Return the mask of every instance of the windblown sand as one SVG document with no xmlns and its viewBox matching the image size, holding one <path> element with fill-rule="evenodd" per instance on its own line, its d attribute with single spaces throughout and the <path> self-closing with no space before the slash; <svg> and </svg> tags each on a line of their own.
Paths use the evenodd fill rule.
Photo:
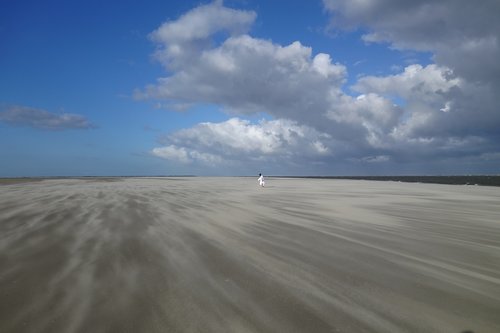
<svg viewBox="0 0 500 333">
<path fill-rule="evenodd" d="M 353 332 L 500 332 L 500 188 L 344 180 L 294 179 L 267 179 L 268 188 L 260 188 L 255 178 L 112 178 L 108 179 L 57 179 L 18 183 L 10 181 L 0 185 L 0 332 Z"/>
</svg>

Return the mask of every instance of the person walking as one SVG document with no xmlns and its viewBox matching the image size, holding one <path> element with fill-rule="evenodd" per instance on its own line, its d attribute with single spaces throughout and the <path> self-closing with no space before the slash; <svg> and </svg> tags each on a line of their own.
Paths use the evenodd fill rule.
<svg viewBox="0 0 500 333">
<path fill-rule="evenodd" d="M 265 182 L 264 177 L 260 172 L 259 175 L 258 181 L 260 186 L 263 187 L 265 186 Z"/>
</svg>

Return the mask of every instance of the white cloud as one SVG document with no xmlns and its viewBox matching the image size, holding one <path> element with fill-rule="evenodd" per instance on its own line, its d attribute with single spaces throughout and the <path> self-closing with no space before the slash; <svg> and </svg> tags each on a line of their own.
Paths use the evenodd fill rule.
<svg viewBox="0 0 500 333">
<path fill-rule="evenodd" d="M 330 150 L 327 146 L 330 139 L 329 135 L 318 132 L 310 127 L 298 125 L 294 122 L 283 120 L 261 121 L 257 124 L 253 124 L 248 121 L 237 118 L 232 118 L 224 122 L 218 123 L 201 123 L 192 128 L 180 130 L 169 135 L 161 140 L 163 147 L 159 147 L 152 150 L 152 154 L 166 159 L 183 163 L 200 162 L 207 165 L 216 165 L 229 162 L 276 160 L 285 162 L 306 156 L 322 156 Z"/>
<path fill-rule="evenodd" d="M 392 128 L 396 123 L 400 114 L 400 110 L 398 106 L 393 103 L 388 99 L 374 93 L 360 94 L 356 97 L 352 97 L 348 95 L 344 95 L 333 105 L 327 114 L 329 118 L 342 122 L 348 123 L 359 124 L 368 128 L 378 128 L 383 131 Z"/>
<path fill-rule="evenodd" d="M 169 145 L 169 146 L 154 148 L 152 151 L 153 155 L 169 160 L 173 160 L 178 161 L 182 163 L 190 163 L 192 160 L 189 155 L 186 149 L 182 147 L 177 147 L 174 145 Z"/>
<path fill-rule="evenodd" d="M 256 16 L 255 12 L 249 11 L 234 10 L 223 6 L 221 1 L 217 1 L 210 4 L 197 7 L 185 14 L 175 21 L 168 21 L 163 24 L 156 30 L 150 34 L 150 38 L 159 45 L 155 56 L 166 68 L 171 69 L 181 68 L 191 63 L 198 55 L 201 50 L 211 46 L 211 39 L 214 34 L 221 32 L 227 33 L 230 35 L 239 35 L 248 31 L 249 27 L 254 21 Z"/>
<path fill-rule="evenodd" d="M 404 112 L 406 112 L 406 119 L 400 118 L 396 123 L 393 118 L 391 124 L 393 134 L 397 133 L 397 137 L 411 137 L 417 135 L 418 130 L 428 130 L 436 125 L 440 116 L 439 111 L 443 111 L 450 112 L 452 104 L 450 93 L 453 89 L 461 90 L 463 84 L 461 79 L 454 77 L 451 70 L 433 64 L 425 67 L 418 65 L 411 65 L 405 68 L 403 72 L 399 74 L 382 77 L 369 76 L 360 78 L 353 88 L 355 91 L 372 94 L 376 93 L 385 96 L 397 96 L 405 100 Z M 387 116 L 391 113 L 385 111 L 381 104 L 376 109 Z"/>
<path fill-rule="evenodd" d="M 385 0 L 381 1 L 347 0 L 323 0 L 325 7 L 332 15 L 332 26 L 349 30 L 360 26 L 368 31 L 362 39 L 369 42 L 387 42 L 394 48 L 401 50 L 430 51 L 436 63 L 425 67 L 418 65 L 410 65 L 400 74 L 384 77 L 363 77 L 352 88 L 363 94 L 373 93 L 390 98 L 396 97 L 404 101 L 404 113 L 388 139 L 394 150 L 414 149 L 415 153 L 439 155 L 442 151 L 454 150 L 466 154 L 478 154 L 499 144 L 497 130 L 500 126 L 500 114 L 495 96 L 500 90 L 500 46 L 500 22 L 497 18 L 500 8 L 500 2 L 493 0 L 477 2 L 462 0 L 448 0 L 436 2 L 431 0 L 413 1 Z M 463 142 L 474 142 L 476 147 L 460 145 L 449 145 L 457 140 Z M 417 144 L 422 145 L 416 149 Z"/>
<path fill-rule="evenodd" d="M 358 82 L 353 87 L 354 90 L 365 93 L 369 92 L 388 95 L 387 94 L 397 95 L 408 101 L 413 100 L 418 100 L 426 102 L 434 102 L 436 98 L 441 99 L 444 94 L 454 87 L 459 87 L 461 83 L 460 79 L 453 76 L 453 73 L 450 69 L 432 64 L 425 67 L 416 64 L 406 67 L 402 73 L 383 77 L 368 76 L 360 78 Z"/>
<path fill-rule="evenodd" d="M 137 93 L 137 97 L 169 100 L 178 103 L 211 103 L 221 105 L 228 113 L 239 114 L 250 114 L 258 112 L 264 112 L 280 118 L 288 118 L 311 124 L 322 123 L 329 104 L 330 93 L 338 90 L 345 79 L 346 73 L 344 66 L 332 63 L 330 56 L 325 54 L 319 54 L 313 57 L 311 48 L 303 46 L 298 41 L 286 46 L 282 46 L 246 35 L 227 38 L 220 47 L 204 50 L 187 66 L 167 77 L 158 79 L 157 84 L 148 86 L 144 91 Z"/>
<path fill-rule="evenodd" d="M 323 0 L 326 9 L 332 13 L 332 22 L 334 26 L 341 28 L 366 27 L 368 32 L 363 39 L 372 42 L 389 42 L 393 48 L 404 50 L 428 51 L 433 53 L 437 65 L 449 68 L 458 76 L 472 83 L 476 82 L 486 85 L 492 85 L 499 90 L 500 84 L 500 23 L 497 16 L 500 11 L 500 2 L 496 0 L 484 0 L 479 2 L 464 0 L 451 0 L 435 1 L 431 0 L 411 1 L 388 0 L 380 1 L 350 0 Z"/>
<path fill-rule="evenodd" d="M 377 1 L 355 0 L 323 0 L 326 9 L 332 13 L 332 22 L 335 27 L 350 28 L 361 26 L 368 28 L 368 33 L 364 36 L 365 40 L 372 42 L 390 42 L 394 48 L 435 52 L 439 64 L 448 66 L 458 71 L 460 76 L 467 76 L 464 71 L 468 63 L 476 65 L 479 59 L 489 59 L 499 52 L 500 23 L 497 17 L 500 10 L 500 3 L 496 0 L 485 0 L 478 2 L 463 0 L 449 0 L 435 1 L 431 0 L 411 1 L 389 0 Z M 482 68 L 490 64 L 479 63 Z M 493 69 L 497 71 L 500 66 L 494 65 Z"/>
<path fill-rule="evenodd" d="M 392 67 L 396 74 L 382 77 L 363 76 L 351 88 L 358 96 L 347 95 L 342 89 L 348 75 L 346 67 L 337 63 L 326 53 L 313 54 L 312 49 L 297 41 L 287 45 L 279 45 L 270 41 L 251 37 L 248 32 L 256 17 L 254 12 L 230 9 L 217 2 L 195 8 L 176 20 L 166 22 L 150 35 L 158 47 L 155 57 L 169 73 L 155 83 L 135 92 L 137 98 L 156 100 L 172 109 L 185 109 L 197 104 L 212 103 L 231 115 L 248 115 L 263 112 L 273 116 L 276 120 L 254 124 L 236 118 L 220 123 L 204 123 L 172 133 L 161 142 L 166 146 L 153 149 L 154 155 L 184 163 L 203 163 L 209 165 L 255 159 L 273 161 L 322 161 L 338 159 L 379 164 L 413 159 L 466 154 L 478 156 L 491 150 L 498 138 L 494 133 L 500 124 L 500 117 L 494 96 L 498 91 L 498 51 L 498 24 L 464 22 L 462 5 L 469 8 L 474 16 L 497 7 L 487 0 L 483 9 L 462 1 L 437 3 L 431 1 L 405 2 L 390 0 L 375 2 L 360 0 L 324 0 L 325 7 L 333 13 L 334 24 L 339 27 L 365 26 L 370 30 L 363 38 L 371 42 L 389 42 L 393 48 L 433 52 L 436 64 L 424 66 L 413 64 L 403 69 Z"/>
<path fill-rule="evenodd" d="M 288 119 L 314 129 L 319 132 L 326 133 L 337 141 L 336 149 L 313 142 L 308 143 L 311 151 L 319 151 L 324 155 L 340 149 L 345 150 L 353 148 L 356 144 L 351 142 L 353 134 L 359 137 L 355 140 L 366 144 L 367 137 L 374 137 L 368 132 L 383 126 L 388 127 L 394 115 L 387 116 L 368 103 L 351 105 L 344 103 L 351 99 L 340 90 L 347 74 L 345 66 L 335 63 L 328 54 L 321 53 L 313 55 L 311 48 L 303 45 L 297 41 L 285 46 L 252 37 L 246 34 L 233 34 L 218 45 L 202 42 L 190 50 L 196 50 L 197 55 L 184 64 L 182 58 L 177 61 L 176 55 L 170 54 L 169 61 L 175 63 L 177 67 L 166 77 L 158 79 L 157 83 L 137 92 L 136 96 L 140 98 L 162 100 L 175 105 L 190 105 L 198 103 L 212 103 L 220 106 L 229 114 L 246 115 L 263 112 L 271 115 L 278 119 Z M 162 25 L 167 26 L 173 24 L 189 24 L 182 18 Z M 390 111 L 399 112 L 392 108 L 392 103 L 388 100 L 380 103 L 389 105 Z M 160 47 L 167 50 L 170 44 L 166 42 Z M 333 111 L 339 117 L 331 117 Z M 360 118 L 364 123 L 353 121 Z M 339 147 L 338 141 L 345 141 Z M 211 142 L 211 138 L 206 138 L 206 142 Z M 191 12 L 182 17 L 191 16 Z M 343 103 L 343 107 L 338 107 L 339 103 Z M 188 43 L 198 43 L 194 40 Z M 390 130 L 384 127 L 385 132 Z"/>
<path fill-rule="evenodd" d="M 10 124 L 20 126 L 26 126 L 39 129 L 50 130 L 84 129 L 96 128 L 95 126 L 84 117 L 80 115 L 65 113 L 59 114 L 51 113 L 45 110 L 23 106 L 14 105 L 12 106 L 6 107 L 4 111 L 0 112 L 0 121 Z"/>
<path fill-rule="evenodd" d="M 195 162 L 200 162 L 207 165 L 214 166 L 221 163 L 222 159 L 216 155 L 200 152 L 196 150 L 191 149 L 187 149 L 184 147 L 178 147 L 174 145 L 170 145 L 168 146 L 155 148 L 152 150 L 152 154 L 159 157 L 169 160 L 179 162 L 183 164 L 189 164 Z"/>
</svg>

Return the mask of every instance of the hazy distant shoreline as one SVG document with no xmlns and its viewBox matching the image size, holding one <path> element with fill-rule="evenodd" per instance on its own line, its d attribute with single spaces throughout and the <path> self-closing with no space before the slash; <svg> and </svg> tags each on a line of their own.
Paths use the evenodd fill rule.
<svg viewBox="0 0 500 333">
<path fill-rule="evenodd" d="M 454 185 L 470 185 L 493 186 L 500 186 L 500 176 L 496 175 L 482 175 L 480 176 L 287 176 L 290 178 L 322 179 L 334 179 L 357 180 L 391 181 L 418 183 L 443 184 Z"/>
</svg>

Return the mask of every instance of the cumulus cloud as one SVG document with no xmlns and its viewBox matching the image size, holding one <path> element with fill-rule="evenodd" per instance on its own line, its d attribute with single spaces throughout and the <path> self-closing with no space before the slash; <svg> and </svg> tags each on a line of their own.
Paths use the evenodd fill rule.
<svg viewBox="0 0 500 333">
<path fill-rule="evenodd" d="M 278 118 L 292 119 L 308 125 L 316 126 L 324 123 L 326 111 L 330 103 L 330 97 L 337 94 L 346 78 L 346 68 L 342 65 L 334 63 L 330 55 L 320 53 L 313 56 L 311 48 L 303 45 L 298 41 L 284 46 L 265 40 L 251 37 L 247 33 L 256 16 L 255 12 L 228 9 L 219 2 L 215 2 L 208 5 L 197 7 L 174 21 L 166 22 L 152 33 L 152 40 L 159 46 L 155 56 L 168 71 L 169 75 L 158 79 L 156 83 L 135 92 L 136 98 L 161 100 L 169 102 L 172 108 L 199 103 L 211 103 L 221 106 L 227 113 L 243 115 L 265 112 Z M 224 32 L 228 36 L 217 45 L 214 38 Z M 202 32 L 193 27 L 203 26 Z"/>
<path fill-rule="evenodd" d="M 55 130 L 53 131 L 72 129 L 86 129 L 95 128 L 95 126 L 84 117 L 80 115 L 67 113 L 57 114 L 49 112 L 45 110 L 23 106 L 14 105 L 12 106 L 6 107 L 4 111 L 0 112 L 0 121 L 10 124 L 20 126 L 26 126 L 46 130 Z"/>
<path fill-rule="evenodd" d="M 498 142 L 497 130 L 500 125 L 500 112 L 495 97 L 500 89 L 500 64 L 496 59 L 500 59 L 500 21 L 496 18 L 500 10 L 500 2 L 493 0 L 477 2 L 458 0 L 433 1 L 429 0 L 414 1 L 385 0 L 381 1 L 345 0 L 323 0 L 325 7 L 332 15 L 332 23 L 334 27 L 345 29 L 361 28 L 367 31 L 363 38 L 366 42 L 389 43 L 394 49 L 432 52 L 435 63 L 427 66 L 410 65 L 400 74 L 383 77 L 368 76 L 360 79 L 353 87 L 355 91 L 365 94 L 374 93 L 388 98 L 395 97 L 404 100 L 403 115 L 386 139 L 394 151 L 411 149 L 417 153 L 438 155 L 453 151 L 457 153 L 478 155 L 493 148 Z"/>
<path fill-rule="evenodd" d="M 328 118 L 342 124 L 350 125 L 353 128 L 359 127 L 363 130 L 356 136 L 352 135 L 345 139 L 351 142 L 358 141 L 358 145 L 364 143 L 374 148 L 381 148 L 387 146 L 386 137 L 394 128 L 397 124 L 402 114 L 401 108 L 388 99 L 375 93 L 360 94 L 356 97 L 352 97 L 347 95 L 342 95 L 331 107 L 327 114 Z"/>
<path fill-rule="evenodd" d="M 312 49 L 298 41 L 285 46 L 249 36 L 250 29 L 256 17 L 255 12 L 227 8 L 219 1 L 193 9 L 176 20 L 165 22 L 149 36 L 157 46 L 154 56 L 168 73 L 155 82 L 135 92 L 136 98 L 154 100 L 175 109 L 185 109 L 197 104 L 213 103 L 229 114 L 243 116 L 264 112 L 276 120 L 254 124 L 236 118 L 220 123 L 204 123 L 171 134 L 161 142 L 164 146 L 153 149 L 153 155 L 187 164 L 199 163 L 213 165 L 257 157 L 271 161 L 297 160 L 324 161 L 338 159 L 378 165 L 415 159 L 465 154 L 479 156 L 493 152 L 498 136 L 495 132 L 500 124 L 500 113 L 494 99 L 499 87 L 498 45 L 498 25 L 496 18 L 490 22 L 481 15 L 484 11 L 487 18 L 497 11 L 497 2 L 485 1 L 482 7 L 463 1 L 425 1 L 411 2 L 388 0 L 374 2 L 358 0 L 324 0 L 325 8 L 332 13 L 334 26 L 342 28 L 364 27 L 368 31 L 363 38 L 367 42 L 384 42 L 399 50 L 429 51 L 434 54 L 435 64 L 424 66 L 413 64 L 393 75 L 361 77 L 351 88 L 355 95 L 346 94 L 347 67 L 334 61 L 334 57 L 325 53 L 314 54 Z M 464 19 L 464 8 L 469 8 L 473 23 Z"/>
<path fill-rule="evenodd" d="M 390 0 L 376 1 L 354 0 L 323 0 L 325 6 L 333 15 L 332 23 L 336 26 L 341 28 L 362 26 L 370 30 L 362 37 L 368 42 L 389 42 L 394 48 L 424 51 L 430 51 L 434 53 L 437 64 L 452 68 L 458 75 L 471 80 L 500 80 L 500 66 L 497 61 L 500 57 L 500 22 L 497 17 L 500 10 L 500 2 L 496 0 L 485 0 L 478 2 L 463 0 L 451 0 L 435 1 L 431 0 L 409 1 Z"/>
<path fill-rule="evenodd" d="M 285 163 L 292 162 L 296 159 L 301 159 L 306 156 L 313 157 L 319 157 L 329 154 L 328 143 L 331 137 L 312 128 L 287 120 L 273 120 L 269 121 L 263 120 L 257 124 L 253 124 L 249 121 L 236 118 L 232 118 L 224 122 L 218 123 L 201 123 L 192 128 L 179 130 L 159 140 L 165 146 L 152 149 L 152 154 L 165 159 L 186 164 L 197 162 L 212 166 L 229 163 L 235 163 L 267 160 L 271 159 Z"/>
<path fill-rule="evenodd" d="M 148 86 L 145 90 L 137 93 L 137 97 L 169 100 L 177 103 L 212 103 L 222 106 L 227 112 L 237 114 L 250 114 L 260 112 L 266 112 L 274 116 L 293 119 L 310 124 L 323 122 L 321 118 L 328 107 L 330 95 L 339 88 L 346 76 L 345 66 L 333 63 L 329 55 L 319 54 L 313 57 L 311 48 L 303 46 L 299 41 L 286 46 L 277 45 L 267 41 L 253 38 L 247 35 L 229 37 L 221 46 L 202 51 L 197 58 L 171 76 L 158 79 L 157 84 Z"/>
<path fill-rule="evenodd" d="M 432 52 L 436 64 L 423 70 L 419 68 L 410 67 L 411 71 L 417 74 L 413 76 L 405 72 L 401 79 L 418 82 L 424 94 L 420 93 L 414 89 L 418 97 L 435 96 L 435 84 L 440 84 L 445 77 L 449 84 L 455 85 L 458 79 L 463 83 L 449 96 L 457 101 L 449 102 L 458 108 L 462 105 L 469 108 L 469 114 L 478 114 L 481 118 L 483 112 L 489 116 L 498 111 L 497 103 L 489 104 L 500 89 L 500 48 L 500 22 L 497 18 L 500 8 L 500 2 L 495 0 L 476 2 L 460 0 L 431 1 L 433 0 L 409 1 L 386 0 L 382 1 L 344 0 L 323 0 L 325 6 L 332 14 L 333 25 L 340 28 L 360 26 L 368 30 L 363 38 L 370 42 L 387 42 L 395 49 L 425 51 Z M 423 79 L 427 75 L 431 75 L 431 81 Z M 378 80 L 377 84 L 383 84 L 389 81 Z M 499 117 L 493 117 L 494 122 L 500 121 Z M 468 91 L 474 91 L 475 95 L 469 94 Z M 429 95 L 424 93 L 430 91 Z M 455 80 L 449 78 L 453 76 Z"/>
<path fill-rule="evenodd" d="M 342 92 L 342 86 L 345 82 L 347 74 L 345 66 L 334 62 L 330 55 L 322 53 L 314 55 L 311 48 L 303 45 L 298 41 L 284 46 L 266 40 L 254 38 L 245 33 L 245 28 L 256 18 L 253 12 L 229 10 L 217 2 L 194 9 L 175 21 L 166 22 L 153 33 L 153 39 L 159 46 L 159 60 L 169 71 L 169 76 L 158 79 L 156 83 L 136 92 L 136 98 L 160 100 L 169 102 L 174 109 L 178 105 L 192 105 L 198 103 L 210 103 L 221 106 L 228 114 L 247 115 L 264 112 L 278 119 L 287 119 L 304 125 L 331 136 L 345 144 L 329 147 L 315 143 L 324 152 L 348 148 L 355 135 L 356 140 L 366 145 L 366 141 L 373 136 L 372 130 L 388 126 L 393 115 L 388 116 L 378 111 L 367 103 L 347 104 L 349 97 Z M 206 27 L 202 36 L 198 36 L 188 33 L 179 37 L 170 31 L 182 31 L 181 26 L 186 26 L 186 32 L 191 30 L 192 21 L 213 22 L 213 27 Z M 228 13 L 242 17 L 242 25 L 228 19 L 216 23 L 212 19 L 213 13 Z M 228 32 L 228 37 L 218 45 L 208 41 L 221 30 Z M 388 104 L 392 113 L 397 113 L 390 102 L 379 97 L 380 104 Z M 338 107 L 338 103 L 344 103 L 346 107 L 342 110 Z M 185 53 L 192 55 L 186 63 Z M 369 95 L 370 100 L 376 99 L 374 95 Z M 170 50 L 175 45 L 175 51 Z M 352 111 L 356 115 L 349 115 Z"/>
<path fill-rule="evenodd" d="M 168 69 L 175 69 L 182 68 L 196 59 L 202 50 L 211 47 L 213 42 L 212 37 L 218 33 L 225 33 L 229 35 L 239 35 L 246 32 L 254 21 L 256 16 L 256 12 L 248 11 L 234 10 L 223 6 L 221 1 L 216 1 L 211 4 L 197 7 L 185 14 L 175 21 L 170 21 L 163 24 L 156 30 L 150 34 L 150 39 L 157 43 L 158 47 L 154 57 Z"/>
<path fill-rule="evenodd" d="M 385 96 L 397 96 L 403 98 L 406 104 L 402 112 L 406 112 L 407 118 L 397 122 L 391 122 L 392 131 L 400 136 L 413 137 L 424 131 L 433 136 L 442 134 L 443 129 L 439 123 L 439 118 L 447 117 L 441 113 L 452 111 L 454 102 L 451 91 L 461 91 L 463 87 L 463 80 L 455 77 L 450 69 L 431 64 L 425 67 L 418 65 L 407 66 L 402 73 L 383 77 L 377 77 L 369 76 L 361 78 L 353 87 L 354 90 L 362 93 L 377 94 Z M 377 110 L 386 115 L 390 114 L 383 109 L 380 105 Z"/>
<path fill-rule="evenodd" d="M 434 102 L 437 97 L 441 96 L 452 88 L 460 85 L 461 80 L 455 76 L 451 70 L 445 67 L 440 67 L 434 64 L 425 67 L 417 64 L 406 67 L 402 73 L 394 75 L 382 77 L 377 77 L 369 76 L 363 77 L 353 86 L 354 90 L 366 93 L 371 92 L 381 94 L 396 94 L 406 100 L 422 100 L 426 102 Z"/>
</svg>

